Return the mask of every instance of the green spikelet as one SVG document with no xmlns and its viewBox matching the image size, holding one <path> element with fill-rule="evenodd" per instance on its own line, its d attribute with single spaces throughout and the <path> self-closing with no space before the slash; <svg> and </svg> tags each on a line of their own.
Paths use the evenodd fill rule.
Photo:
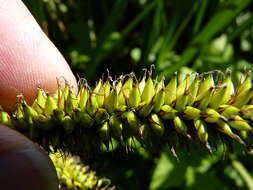
<svg viewBox="0 0 253 190">
<path fill-rule="evenodd" d="M 215 91 L 210 103 L 210 107 L 215 108 L 213 109 L 218 109 L 220 105 L 227 103 L 230 100 L 231 96 L 231 95 L 234 91 L 233 82 L 232 84 L 231 77 L 231 71 L 229 70 L 227 70 L 227 75 L 223 83 L 222 85 L 221 83 L 221 88 Z"/>
<path fill-rule="evenodd" d="M 45 107 L 46 99 L 46 94 L 43 90 L 39 88 L 38 91 L 37 99 L 35 101 L 40 107 L 44 108 Z"/>
<path fill-rule="evenodd" d="M 201 115 L 201 110 L 198 109 L 191 106 L 187 106 L 184 111 L 184 117 L 188 119 L 199 119 L 199 118 Z"/>
<path fill-rule="evenodd" d="M 94 115 L 96 112 L 98 108 L 98 102 L 97 104 L 96 94 L 92 93 L 89 97 L 87 102 L 86 111 L 87 111 L 89 115 L 94 116 Z"/>
<path fill-rule="evenodd" d="M 133 85 L 133 78 L 134 74 L 130 74 L 129 78 L 128 79 L 124 84 L 121 90 L 125 97 L 128 98 L 132 89 Z"/>
<path fill-rule="evenodd" d="M 188 95 L 189 93 L 188 98 L 188 105 L 191 106 L 192 106 L 195 101 L 198 91 L 199 85 L 199 76 L 200 75 L 196 74 L 194 81 L 193 81 L 188 90 Z"/>
<path fill-rule="evenodd" d="M 218 110 L 219 110 L 220 113 L 227 118 L 231 118 L 229 117 L 234 116 L 239 115 L 240 111 L 240 109 L 234 106 L 230 105 L 221 105 Z"/>
<path fill-rule="evenodd" d="M 241 110 L 237 108 L 239 110 L 237 114 L 234 114 L 235 116 L 238 115 L 239 111 L 240 111 L 244 119 L 247 119 L 252 120 L 253 114 L 253 105 L 246 105 L 242 107 Z"/>
<path fill-rule="evenodd" d="M 122 118 L 125 119 L 126 127 L 127 136 L 133 136 L 137 134 L 139 130 L 140 124 L 140 122 L 136 114 L 132 111 L 127 111 L 129 112 L 125 112 L 122 114 Z"/>
<path fill-rule="evenodd" d="M 243 83 L 240 83 L 237 88 L 235 93 L 231 101 L 231 104 L 236 107 L 241 108 L 242 106 L 247 104 L 252 96 L 252 92 L 253 92 L 252 88 L 251 79 L 251 72 L 248 72 L 246 78 Z"/>
<path fill-rule="evenodd" d="M 143 77 L 140 83 L 139 84 L 139 89 L 141 94 L 142 94 L 146 83 L 146 69 Z"/>
<path fill-rule="evenodd" d="M 172 105 L 170 104 L 176 100 L 177 84 L 177 73 L 175 72 L 172 78 L 166 87 L 165 102 L 166 105 Z"/>
<path fill-rule="evenodd" d="M 161 108 L 161 109 L 159 113 L 162 118 L 162 119 L 167 120 L 171 120 L 177 116 L 178 112 L 178 111 L 174 109 L 170 106 L 168 105 L 163 105 Z"/>
<path fill-rule="evenodd" d="M 188 134 L 188 129 L 185 123 L 183 122 L 181 118 L 177 116 L 177 117 L 174 118 L 173 121 L 175 129 L 178 133 L 183 135 L 189 139 L 191 139 L 191 137 L 189 133 Z"/>
<path fill-rule="evenodd" d="M 156 81 L 155 90 L 155 94 L 157 94 L 160 90 L 165 88 L 165 84 L 164 83 L 165 77 L 163 76 L 160 82 L 157 82 L 157 78 Z"/>
<path fill-rule="evenodd" d="M 150 123 L 150 125 L 153 130 L 158 136 L 158 137 L 162 137 L 164 133 L 165 127 L 164 129 L 164 125 L 162 121 L 157 114 L 153 113 L 150 117 L 149 119 Z"/>
<path fill-rule="evenodd" d="M 10 114 L 0 110 L 0 123 L 11 127 L 25 134 L 43 146 L 48 151 L 52 145 L 54 150 L 58 149 L 75 153 L 91 159 L 101 151 L 112 151 L 118 147 L 124 146 L 125 150 L 130 151 L 141 146 L 151 152 L 159 152 L 169 145 L 174 151 L 183 144 L 199 144 L 206 147 L 210 154 L 220 140 L 229 146 L 235 141 L 250 148 L 252 147 L 253 105 L 253 91 L 250 72 L 240 81 L 235 90 L 231 78 L 231 71 L 227 70 L 226 74 L 209 72 L 204 74 L 190 73 L 179 83 L 176 72 L 166 85 L 164 77 L 159 81 L 154 81 L 150 72 L 147 78 L 145 73 L 141 81 L 138 81 L 133 73 L 123 76 L 114 81 L 109 77 L 104 83 L 101 79 L 92 91 L 87 82 L 81 83 L 78 95 L 74 94 L 70 86 L 66 83 L 64 89 L 59 87 L 56 93 L 50 95 L 39 89 L 37 98 L 31 106 L 24 101 L 25 97 L 20 99 L 15 112 Z M 213 81 L 215 75 L 219 80 Z"/>
<path fill-rule="evenodd" d="M 98 107 L 102 107 L 102 106 L 104 102 L 104 88 L 102 80 L 100 80 L 98 84 L 97 83 L 96 87 L 93 92 L 95 94 L 97 103 L 98 105 Z"/>
<path fill-rule="evenodd" d="M 71 133 L 74 129 L 74 125 L 73 121 L 70 116 L 65 116 L 62 121 L 63 123 L 64 130 L 65 130 L 67 134 Z"/>
<path fill-rule="evenodd" d="M 245 79 L 243 83 L 240 81 L 240 84 L 238 86 L 235 94 L 241 94 L 251 88 L 251 72 L 250 70 L 247 74 Z"/>
<path fill-rule="evenodd" d="M 48 96 L 46 101 L 45 104 L 44 113 L 47 117 L 51 117 L 49 116 L 53 115 L 55 109 L 56 111 L 57 107 L 57 103 L 55 99 L 53 97 L 49 96 Z M 39 115 L 40 113 L 41 115 L 41 113 L 37 111 Z"/>
<path fill-rule="evenodd" d="M 118 93 L 116 89 L 113 89 L 106 99 L 105 100 L 105 104 L 104 104 L 106 109 L 107 109 L 109 113 L 112 113 L 117 109 L 118 105 Z"/>
<path fill-rule="evenodd" d="M 143 102 L 147 102 L 147 103 L 151 102 L 152 99 L 155 93 L 154 85 L 152 80 L 151 77 L 152 76 L 149 76 L 146 83 L 142 93 L 141 98 Z"/>
<path fill-rule="evenodd" d="M 99 108 L 98 108 L 95 114 L 95 119 L 94 117 L 95 121 L 99 124 L 102 124 L 103 123 L 109 119 L 109 115 L 106 110 L 107 109 Z"/>
<path fill-rule="evenodd" d="M 138 115 L 143 118 L 145 118 L 151 113 L 153 108 L 153 104 L 145 102 L 143 102 L 139 104 L 138 111 Z"/>
<path fill-rule="evenodd" d="M 208 78 L 204 79 L 203 80 L 200 84 L 197 97 L 197 100 L 201 100 L 203 97 L 204 96 L 205 96 L 209 89 L 213 87 L 214 86 L 214 82 L 212 74 L 212 72 L 209 72 L 207 77 Z"/>
<path fill-rule="evenodd" d="M 78 96 L 79 94 L 79 104 L 80 108 L 82 111 L 85 110 L 86 104 L 89 97 L 89 93 L 87 88 L 86 86 L 82 86 L 80 90 Z"/>
<path fill-rule="evenodd" d="M 190 74 L 187 74 L 184 79 L 185 80 L 181 81 L 177 88 L 176 92 L 177 100 L 177 101 L 181 98 L 188 88 L 189 84 L 189 80 Z"/>
<path fill-rule="evenodd" d="M 91 171 L 88 166 L 85 166 L 78 161 L 78 157 L 76 157 L 69 155 L 63 157 L 63 155 L 59 152 L 55 152 L 57 153 L 52 153 L 49 155 L 54 164 L 58 176 L 59 186 L 60 189 L 64 189 L 69 190 L 74 189 L 85 190 L 89 189 L 100 190 L 109 190 L 114 188 L 111 184 L 110 180 L 103 178 L 98 178 L 95 173 L 96 172 Z"/>
<path fill-rule="evenodd" d="M 176 105 L 176 110 L 180 111 L 181 112 L 184 110 L 187 104 L 188 100 L 188 92 L 186 89 L 185 91 L 182 95 L 177 98 Z"/>
<path fill-rule="evenodd" d="M 239 116 L 238 115 L 236 116 L 231 117 L 229 122 L 228 123 L 231 127 L 236 129 L 239 130 L 252 130 L 251 126 L 248 124 L 247 120 L 245 120 Z"/>
<path fill-rule="evenodd" d="M 18 130 L 23 130 L 28 129 L 28 126 L 25 120 L 24 121 L 24 117 L 23 108 L 21 107 L 21 103 L 17 108 L 16 112 L 13 114 L 12 114 L 11 118 L 11 122 L 15 129 L 16 128 Z M 6 125 L 8 126 L 10 126 L 6 124 L 8 123 L 1 123 Z"/>
<path fill-rule="evenodd" d="M 110 131 L 109 124 L 108 122 L 104 122 L 101 126 L 102 127 L 98 129 L 98 134 L 101 139 L 105 145 L 107 149 L 109 148 L 110 138 Z"/>
<path fill-rule="evenodd" d="M 209 153 L 212 153 L 212 148 L 211 148 L 209 143 L 208 140 L 208 136 L 207 127 L 206 125 L 202 120 L 198 119 L 196 120 L 194 120 L 194 126 L 196 130 L 197 135 L 200 141 L 203 142 L 207 149 L 208 149 Z"/>
<path fill-rule="evenodd" d="M 206 127 L 203 121 L 202 121 L 198 119 L 196 120 L 194 120 L 194 125 L 197 131 L 198 136 L 200 140 L 200 141 L 205 142 L 207 142 L 208 138 L 208 134 L 205 128 L 206 128 Z"/>
<path fill-rule="evenodd" d="M 36 110 L 38 114 L 44 113 L 43 112 L 43 110 L 45 107 L 46 102 L 47 98 L 46 94 L 43 90 L 39 88 L 38 91 L 37 99 L 35 100 L 32 106 L 32 108 Z"/>
<path fill-rule="evenodd" d="M 63 91 L 62 95 L 64 99 L 65 100 L 66 100 L 68 96 L 70 91 L 70 87 L 68 83 L 69 82 L 65 82 L 65 87 Z"/>
<path fill-rule="evenodd" d="M 63 92 L 63 90 L 62 92 L 59 88 L 58 90 L 57 97 L 57 106 L 59 111 L 64 111 L 65 109 L 65 100 L 66 100 L 64 95 Z"/>
<path fill-rule="evenodd" d="M 199 106 L 197 107 L 201 110 L 205 110 L 211 101 L 212 100 L 212 96 L 215 91 L 216 90 L 212 87 L 211 87 L 206 91 L 204 92 L 206 93 L 204 93 L 202 98 L 199 102 Z"/>
<path fill-rule="evenodd" d="M 141 96 L 139 88 L 138 90 L 138 86 L 136 83 L 133 88 L 131 90 L 129 94 L 129 97 L 127 101 L 128 102 L 128 106 L 131 108 L 135 108 L 134 109 L 138 108 L 139 105 L 141 101 Z"/>
<path fill-rule="evenodd" d="M 79 103 L 77 98 L 74 94 L 73 89 L 70 89 L 67 97 L 66 101 L 65 105 L 66 103 L 65 109 L 67 114 L 71 116 L 74 110 L 78 107 L 78 103 Z"/>
<path fill-rule="evenodd" d="M 23 100 L 22 99 L 21 104 L 23 109 L 24 119 L 30 127 L 31 125 L 32 127 L 34 120 L 36 120 L 38 117 L 38 113 L 30 106 Z"/>
<path fill-rule="evenodd" d="M 11 127 L 12 126 L 11 119 L 8 113 L 1 110 L 0 111 L 0 123 L 4 125 L 10 126 Z"/>
<path fill-rule="evenodd" d="M 205 121 L 209 123 L 217 123 L 221 118 L 220 114 L 215 110 L 210 108 L 209 108 L 207 109 L 206 109 L 204 113 L 202 115 L 206 116 L 205 117 Z"/>
<path fill-rule="evenodd" d="M 154 108 L 153 107 L 154 111 L 154 112 L 158 113 L 161 109 L 161 108 L 165 101 L 165 89 L 163 87 L 162 85 L 162 87 L 155 95 L 153 100 Z"/>
<path fill-rule="evenodd" d="M 122 136 L 123 125 L 119 118 L 118 118 L 116 114 L 112 114 L 112 115 L 109 119 L 110 133 L 111 131 L 112 138 L 113 136 L 116 140 L 120 141 Z"/>
</svg>

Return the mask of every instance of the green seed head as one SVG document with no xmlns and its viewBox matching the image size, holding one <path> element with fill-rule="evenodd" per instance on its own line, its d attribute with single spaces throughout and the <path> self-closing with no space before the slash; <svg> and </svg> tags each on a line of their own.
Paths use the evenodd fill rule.
<svg viewBox="0 0 253 190">
<path fill-rule="evenodd" d="M 0 123 L 9 126 L 18 130 L 50 150 L 50 145 L 55 150 L 60 149 L 83 155 L 96 155 L 102 151 L 110 151 L 119 146 L 125 146 L 126 150 L 132 150 L 139 145 L 152 152 L 158 152 L 169 145 L 175 156 L 175 149 L 183 142 L 204 145 L 210 154 L 217 145 L 218 139 L 223 140 L 222 136 L 226 136 L 230 140 L 223 143 L 231 147 L 231 142 L 236 141 L 250 148 L 252 147 L 253 105 L 253 93 L 250 72 L 245 76 L 245 80 L 241 80 L 235 90 L 231 78 L 231 72 L 228 71 L 214 83 L 213 72 L 199 75 L 195 73 L 189 74 L 179 83 L 176 72 L 167 85 L 164 78 L 160 81 L 153 81 L 150 73 L 146 80 L 146 73 L 139 83 L 133 73 L 112 81 L 109 77 L 104 83 L 101 79 L 92 91 L 87 84 L 81 85 L 77 97 L 73 92 L 70 86 L 66 84 L 63 90 L 59 87 L 56 93 L 52 95 L 46 94 L 42 89 L 38 89 L 38 96 L 31 107 L 21 98 L 16 111 L 9 115 L 4 110 L 0 110 Z M 55 135 L 57 140 L 52 140 Z"/>
</svg>

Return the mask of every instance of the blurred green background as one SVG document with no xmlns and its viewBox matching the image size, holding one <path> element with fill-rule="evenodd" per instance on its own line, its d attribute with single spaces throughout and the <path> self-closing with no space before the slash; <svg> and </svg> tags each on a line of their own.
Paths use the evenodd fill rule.
<svg viewBox="0 0 253 190">
<path fill-rule="evenodd" d="M 252 42 L 253 36 L 253 4 L 250 0 L 124 0 L 23 0 L 26 4 L 42 28 L 68 61 L 75 75 L 86 78 L 92 86 L 109 68 L 111 76 L 134 71 L 139 78 L 143 75 L 142 68 L 149 68 L 152 63 L 156 66 L 153 76 L 164 76 L 168 79 L 177 70 L 181 75 L 194 71 L 201 72 L 218 69 L 224 71 L 228 68 L 233 69 L 233 79 L 235 83 L 245 71 L 253 68 L 253 46 Z M 184 151 L 179 151 L 179 162 L 168 152 L 161 155 L 150 155 L 142 150 L 123 156 L 116 152 L 112 155 L 108 154 L 101 156 L 100 162 L 95 164 L 97 175 L 109 178 L 117 189 L 169 189 L 173 190 L 184 189 L 225 189 L 233 190 L 242 189 L 253 190 L 253 158 L 251 154 L 244 154 L 238 150 L 236 154 L 228 154 L 223 158 L 221 146 L 214 156 L 210 156 L 204 151 L 197 149 L 188 154 Z"/>
</svg>

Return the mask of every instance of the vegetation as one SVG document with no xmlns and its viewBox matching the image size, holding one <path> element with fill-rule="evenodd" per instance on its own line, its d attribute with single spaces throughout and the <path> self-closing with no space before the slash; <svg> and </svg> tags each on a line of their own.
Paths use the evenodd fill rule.
<svg viewBox="0 0 253 190">
<path fill-rule="evenodd" d="M 164 76 L 169 80 L 175 71 L 178 71 L 179 80 L 184 78 L 186 73 L 194 71 L 201 73 L 212 70 L 219 70 L 224 71 L 229 67 L 233 72 L 232 78 L 235 85 L 246 70 L 252 69 L 252 28 L 253 20 L 251 0 L 180 0 L 176 1 L 154 0 L 117 0 L 113 1 L 71 0 L 25 0 L 28 6 L 43 29 L 60 50 L 68 61 L 74 73 L 87 79 L 92 86 L 96 85 L 91 83 L 99 79 L 108 67 L 111 76 L 134 72 L 140 78 L 143 68 L 149 68 L 152 63 L 156 66 L 153 76 L 159 76 L 160 80 Z M 223 148 L 219 146 L 214 157 L 202 153 L 202 149 L 192 150 L 189 156 L 184 152 L 178 152 L 179 162 L 169 153 L 151 155 L 142 150 L 128 153 L 127 158 L 121 154 L 122 150 L 117 150 L 112 154 L 105 153 L 100 156 L 100 161 L 93 163 L 92 168 L 96 168 L 97 174 L 109 178 L 117 189 L 200 189 L 204 187 L 208 189 L 252 189 L 253 180 L 251 175 L 253 171 L 252 158 L 251 153 L 247 154 L 240 153 L 227 155 L 222 159 Z"/>
</svg>

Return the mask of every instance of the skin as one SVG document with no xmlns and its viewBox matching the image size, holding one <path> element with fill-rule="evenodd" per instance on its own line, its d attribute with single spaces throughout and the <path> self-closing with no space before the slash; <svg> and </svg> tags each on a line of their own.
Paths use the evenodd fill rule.
<svg viewBox="0 0 253 190">
<path fill-rule="evenodd" d="M 3 109 L 11 113 L 15 108 L 15 104 L 18 100 L 17 96 L 22 94 L 26 101 L 31 104 L 36 97 L 38 85 L 48 92 L 54 92 L 57 87 L 56 79 L 63 76 L 73 87 L 76 92 L 77 88 L 76 79 L 65 60 L 58 50 L 43 32 L 21 0 L 0 0 L 0 104 Z M 55 170 L 52 163 L 47 155 L 36 145 L 20 134 L 4 126 L 0 125 L 0 180 L 1 188 L 6 189 L 42 189 L 58 189 L 57 184 L 57 178 Z"/>
<path fill-rule="evenodd" d="M 0 80 L 0 104 L 5 110 L 12 111 L 14 105 L 17 100 L 17 95 L 23 94 L 27 102 L 31 104 L 37 94 L 36 90 L 39 84 L 45 91 L 54 92 L 57 86 L 56 79 L 58 77 L 64 76 L 74 87 L 76 90 L 76 81 L 68 65 L 58 50 L 43 32 L 21 0 L 0 0 Z"/>
<path fill-rule="evenodd" d="M 18 189 L 23 190 L 30 190 L 34 189 L 43 190 L 54 190 L 58 189 L 58 184 L 56 172 L 52 162 L 49 158 L 38 146 L 34 144 L 28 139 L 15 131 L 8 128 L 4 126 L 0 125 L 0 175 L 0 179 L 1 189 L 7 189 L 14 190 Z"/>
</svg>

